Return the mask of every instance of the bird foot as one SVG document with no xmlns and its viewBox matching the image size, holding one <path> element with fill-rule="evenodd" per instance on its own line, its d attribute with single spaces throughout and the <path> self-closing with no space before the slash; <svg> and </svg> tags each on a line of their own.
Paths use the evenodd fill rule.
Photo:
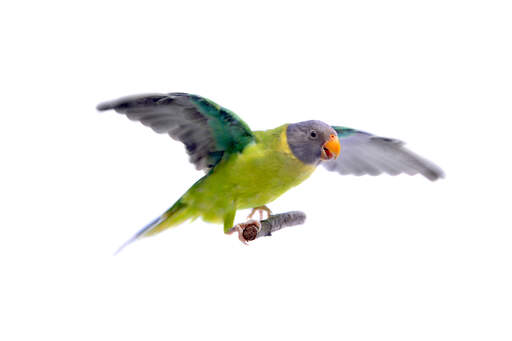
<svg viewBox="0 0 512 341">
<path fill-rule="evenodd" d="M 228 234 L 232 234 L 237 230 L 239 239 L 243 244 L 248 245 L 248 241 L 254 240 L 261 229 L 261 225 L 260 221 L 251 219 L 244 223 L 241 223 L 234 226 L 228 231 Z"/>
<path fill-rule="evenodd" d="M 271 216 L 272 212 L 268 207 L 264 205 L 265 206 L 261 206 L 253 208 L 251 212 L 248 216 L 247 218 L 249 219 L 253 219 L 252 218 L 257 211 L 259 213 L 260 221 L 263 219 L 263 212 L 266 212 L 267 214 L 267 219 Z"/>
</svg>

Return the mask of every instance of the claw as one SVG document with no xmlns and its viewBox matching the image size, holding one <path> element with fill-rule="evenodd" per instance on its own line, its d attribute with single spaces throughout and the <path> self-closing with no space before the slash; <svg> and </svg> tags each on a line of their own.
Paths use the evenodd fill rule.
<svg viewBox="0 0 512 341">
<path fill-rule="evenodd" d="M 271 216 L 272 212 L 268 207 L 264 205 L 265 206 L 261 206 L 253 208 L 251 212 L 248 216 L 247 218 L 250 219 L 253 217 L 256 212 L 258 212 L 261 220 L 263 219 L 263 212 L 266 212 L 267 214 L 267 219 Z"/>
</svg>

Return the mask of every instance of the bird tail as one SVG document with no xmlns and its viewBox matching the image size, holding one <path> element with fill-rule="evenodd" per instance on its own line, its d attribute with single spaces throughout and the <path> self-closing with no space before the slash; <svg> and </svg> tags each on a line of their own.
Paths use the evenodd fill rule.
<svg viewBox="0 0 512 341">
<path fill-rule="evenodd" d="M 158 233 L 168 228 L 173 227 L 180 224 L 191 217 L 187 209 L 187 205 L 180 200 L 179 200 L 164 213 L 144 227 L 128 240 L 120 246 L 114 255 L 118 254 L 121 251 L 128 245 L 137 240 L 143 237 L 150 236 Z"/>
</svg>

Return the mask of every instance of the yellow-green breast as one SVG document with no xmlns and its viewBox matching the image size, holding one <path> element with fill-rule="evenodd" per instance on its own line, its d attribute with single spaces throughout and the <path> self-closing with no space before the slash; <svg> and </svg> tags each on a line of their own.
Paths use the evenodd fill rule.
<svg viewBox="0 0 512 341">
<path fill-rule="evenodd" d="M 227 159 L 220 162 L 210 174 L 199 181 L 183 196 L 182 201 L 188 205 L 194 216 L 202 216 L 206 221 L 221 222 L 226 214 L 233 209 L 245 209 L 264 205 L 274 200 L 288 190 L 308 178 L 317 167 L 313 165 L 307 165 L 296 158 L 291 152 L 286 139 L 286 130 L 287 124 L 271 130 L 254 132 L 257 141 L 246 146 L 242 153 L 233 154 Z"/>
</svg>

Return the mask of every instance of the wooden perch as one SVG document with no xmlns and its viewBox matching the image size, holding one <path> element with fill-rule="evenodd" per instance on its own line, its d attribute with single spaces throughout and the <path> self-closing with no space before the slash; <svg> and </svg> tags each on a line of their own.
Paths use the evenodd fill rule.
<svg viewBox="0 0 512 341">
<path fill-rule="evenodd" d="M 243 232 L 243 236 L 247 241 L 251 241 L 263 236 L 271 236 L 272 232 L 277 231 L 285 227 L 303 224 L 306 218 L 305 212 L 297 211 L 293 211 L 284 213 L 272 215 L 267 219 L 260 222 L 261 224 L 261 228 L 258 232 L 258 226 L 254 223 L 248 222 L 244 227 Z"/>
</svg>

